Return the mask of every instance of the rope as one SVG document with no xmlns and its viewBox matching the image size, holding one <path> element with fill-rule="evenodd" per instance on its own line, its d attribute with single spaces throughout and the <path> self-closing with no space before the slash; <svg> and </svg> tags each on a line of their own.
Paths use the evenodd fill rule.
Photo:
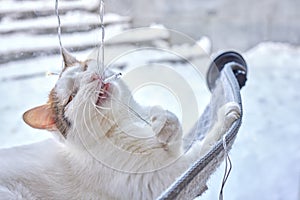
<svg viewBox="0 0 300 200">
<path fill-rule="evenodd" d="M 58 3 L 59 0 L 56 0 L 55 3 L 55 13 L 57 17 L 58 22 L 57 33 L 59 42 L 60 50 L 60 55 L 62 55 L 63 49 L 61 38 L 61 22 L 59 14 Z M 64 59 L 62 59 L 62 68 L 64 65 Z"/>
<path fill-rule="evenodd" d="M 98 42 L 98 46 L 97 63 L 98 69 L 100 74 L 104 73 L 104 44 L 105 30 L 103 18 L 104 14 L 104 0 L 102 0 L 100 1 L 99 12 L 100 23 L 101 35 L 101 39 L 99 44 Z"/>
<path fill-rule="evenodd" d="M 232 163 L 228 153 L 228 147 L 227 149 L 226 138 L 224 134 L 223 141 L 223 145 L 225 157 L 225 169 L 223 178 L 221 187 L 219 195 L 219 200 L 223 200 L 223 193 L 226 182 L 230 174 L 232 167 Z"/>
<path fill-rule="evenodd" d="M 60 54 L 62 54 L 62 50 L 63 46 L 62 48 L 61 35 L 61 22 L 59 14 L 58 3 L 59 0 L 56 0 L 55 3 L 55 13 L 57 17 L 58 22 L 57 33 L 59 42 L 60 50 Z"/>
</svg>

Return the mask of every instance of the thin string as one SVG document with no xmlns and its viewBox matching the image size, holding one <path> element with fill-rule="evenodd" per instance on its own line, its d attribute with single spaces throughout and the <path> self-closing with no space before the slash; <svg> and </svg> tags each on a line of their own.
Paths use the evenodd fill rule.
<svg viewBox="0 0 300 200">
<path fill-rule="evenodd" d="M 118 103 L 122 106 L 126 107 L 127 109 L 139 119 L 143 121 L 146 125 L 151 126 L 152 126 L 150 122 L 145 119 L 136 111 L 128 105 L 124 103 L 120 100 L 119 99 L 114 97 L 112 93 L 106 90 L 102 91 L 110 95 L 112 99 L 113 100 Z M 120 73 L 112 76 L 113 77 L 116 79 L 120 77 L 121 75 Z M 95 105 L 97 106 L 95 107 L 102 108 L 103 108 L 103 107 Z M 103 109 L 107 109 L 109 108 L 105 108 Z"/>
<path fill-rule="evenodd" d="M 99 13 L 100 22 L 101 34 L 101 39 L 99 44 L 98 42 L 98 47 L 97 62 L 99 73 L 100 74 L 103 76 L 104 70 L 104 44 L 105 30 L 103 18 L 104 14 L 104 0 L 101 0 L 100 2 Z M 58 3 L 59 0 L 56 0 L 55 3 L 55 12 L 57 17 L 58 23 L 57 32 L 60 48 L 60 53 L 62 56 L 63 45 L 62 47 L 61 36 L 61 22 L 59 14 Z M 134 110 L 130 107 L 126 105 L 120 101 L 116 99 L 115 100 L 117 101 L 128 108 L 131 112 L 147 124 L 150 125 L 151 125 L 148 121 L 144 119 Z M 106 78 L 104 81 L 107 82 L 111 81 L 113 79 L 118 79 L 121 75 L 121 73 L 119 73 L 112 76 Z M 51 74 L 53 73 L 49 73 L 49 75 Z"/>
<path fill-rule="evenodd" d="M 58 23 L 57 32 L 60 48 L 60 54 L 62 54 L 62 50 L 63 46 L 62 48 L 61 35 L 61 22 L 59 14 L 58 3 L 59 0 L 56 0 L 55 3 L 55 13 L 57 17 Z"/>
<path fill-rule="evenodd" d="M 219 195 L 219 200 L 223 200 L 223 191 L 227 180 L 230 174 L 232 167 L 232 163 L 229 156 L 228 151 L 227 145 L 226 142 L 226 138 L 224 134 L 223 139 L 223 146 L 225 154 L 225 170 L 222 182 L 222 184 Z"/>
<path fill-rule="evenodd" d="M 98 42 L 98 47 L 97 62 L 99 73 L 100 74 L 102 74 L 104 71 L 104 46 L 105 30 L 103 18 L 104 14 L 104 0 L 102 0 L 100 1 L 99 12 L 100 23 L 101 35 L 101 39 L 99 44 Z"/>
<path fill-rule="evenodd" d="M 56 0 L 55 3 L 55 13 L 57 17 L 58 22 L 57 33 L 59 42 L 60 50 L 60 55 L 62 55 L 63 49 L 61 38 L 61 22 L 59 14 L 58 3 L 59 0 Z M 63 69 L 64 64 L 64 61 L 62 58 L 62 65 L 61 65 Z"/>
<path fill-rule="evenodd" d="M 102 74 L 100 75 L 104 76 L 104 47 L 105 29 L 103 17 L 104 15 L 104 0 L 101 0 L 100 3 L 99 12 L 100 24 L 101 34 L 101 38 L 100 43 L 98 43 L 97 65 L 98 66 L 99 74 Z M 150 123 L 141 116 L 133 109 L 130 106 L 126 105 L 117 99 L 113 99 L 122 105 L 125 106 L 136 116 L 143 121 L 148 125 L 152 125 Z M 116 79 L 120 77 L 121 76 L 121 72 L 110 77 L 108 77 L 103 81 L 106 83 L 110 81 L 112 79 Z"/>
<path fill-rule="evenodd" d="M 136 111 L 128 105 L 124 103 L 120 100 L 114 97 L 112 96 L 114 95 L 111 95 L 113 100 L 114 100 L 121 105 L 129 109 L 129 111 L 133 114 L 139 119 L 143 121 L 143 122 L 149 126 L 152 126 L 150 122 L 149 122 L 145 119 Z M 109 94 L 112 94 L 107 91 L 106 92 Z"/>
</svg>

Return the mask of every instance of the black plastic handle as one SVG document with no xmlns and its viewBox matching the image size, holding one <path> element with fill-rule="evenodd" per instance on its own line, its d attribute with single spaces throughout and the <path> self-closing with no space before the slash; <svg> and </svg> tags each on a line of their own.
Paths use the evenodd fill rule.
<svg viewBox="0 0 300 200">
<path fill-rule="evenodd" d="M 216 81 L 219 75 L 221 70 L 223 69 L 226 64 L 228 64 L 232 65 L 232 69 L 239 84 L 240 88 L 242 88 L 245 84 L 247 80 L 247 70 L 248 70 L 246 62 L 242 56 L 238 53 L 233 51 L 228 51 L 223 53 L 216 57 L 209 67 L 206 78 L 207 78 L 207 84 L 210 90 L 214 89 L 215 84 L 215 80 Z"/>
</svg>

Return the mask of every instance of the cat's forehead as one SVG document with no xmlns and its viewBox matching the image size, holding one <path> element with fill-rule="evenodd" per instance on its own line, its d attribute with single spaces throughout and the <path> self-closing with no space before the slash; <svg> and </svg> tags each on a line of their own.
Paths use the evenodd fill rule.
<svg viewBox="0 0 300 200">
<path fill-rule="evenodd" d="M 81 72 L 83 68 L 81 64 L 77 64 L 71 67 L 66 68 L 62 71 L 61 76 L 61 78 L 63 78 L 67 76 L 73 76 L 80 72 L 80 70 Z"/>
<path fill-rule="evenodd" d="M 98 66 L 97 67 L 97 62 L 94 60 L 87 60 L 83 62 L 78 62 L 73 65 L 69 67 L 65 67 L 62 71 L 61 74 L 61 78 L 67 76 L 72 76 L 76 75 L 81 72 L 91 72 L 96 71 Z"/>
<path fill-rule="evenodd" d="M 93 72 L 98 70 L 99 68 L 99 63 L 96 62 L 98 61 L 91 59 L 89 60 L 88 60 L 84 62 L 84 66 L 86 71 L 90 71 Z"/>
</svg>

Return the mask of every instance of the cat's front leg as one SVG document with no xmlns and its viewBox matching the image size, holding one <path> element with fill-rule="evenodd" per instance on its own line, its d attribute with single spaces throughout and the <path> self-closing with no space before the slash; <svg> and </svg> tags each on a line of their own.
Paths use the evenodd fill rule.
<svg viewBox="0 0 300 200">
<path fill-rule="evenodd" d="M 233 102 L 229 102 L 224 105 L 218 110 L 217 117 L 217 122 L 215 122 L 213 126 L 206 135 L 203 141 L 203 142 L 200 154 L 203 155 L 209 151 L 222 137 L 229 129 L 235 120 L 236 121 L 239 117 L 240 119 L 241 111 L 240 107 L 237 103 Z"/>
<path fill-rule="evenodd" d="M 152 129 L 156 135 L 157 141 L 162 144 L 166 146 L 169 144 L 174 143 L 182 139 L 182 129 L 180 123 L 178 119 L 173 113 L 158 106 L 155 106 L 151 108 L 150 113 L 151 119 Z"/>
</svg>

